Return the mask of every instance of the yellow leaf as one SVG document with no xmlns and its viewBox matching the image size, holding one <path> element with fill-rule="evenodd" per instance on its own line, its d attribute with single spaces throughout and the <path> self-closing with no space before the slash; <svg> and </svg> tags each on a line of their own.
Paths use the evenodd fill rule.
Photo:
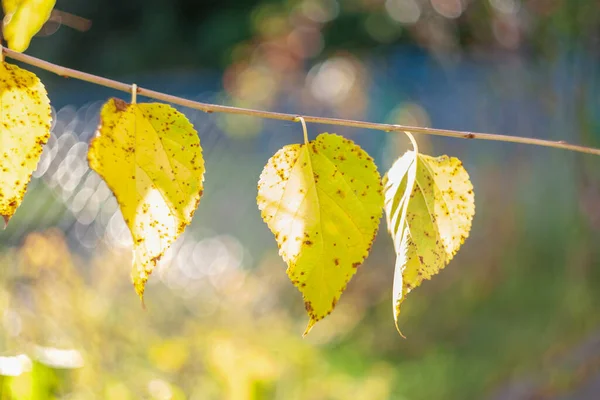
<svg viewBox="0 0 600 400">
<path fill-rule="evenodd" d="M 151 103 L 141 104 L 128 104 L 118 99 L 111 99 L 102 108 L 100 126 L 96 137 L 91 141 L 88 157 L 91 168 L 103 178 L 116 197 L 125 220 L 132 234 L 134 250 L 132 278 L 137 293 L 142 298 L 146 281 L 159 259 L 190 222 L 201 197 L 203 189 L 204 163 L 198 135 L 185 116 L 166 104 Z"/>
<path fill-rule="evenodd" d="M 394 281 L 394 315 L 397 327 L 400 307 L 407 294 L 425 279 L 430 279 L 448 264 L 468 236 L 475 211 L 473 187 L 467 172 L 457 158 L 442 156 L 436 158 L 419 154 L 415 158 L 415 152 L 409 151 L 396 161 L 384 178 L 385 205 L 387 225 L 393 239 L 397 256 Z"/>
<path fill-rule="evenodd" d="M 25 51 L 28 47 L 32 38 L 42 27 L 49 18 L 57 0 L 2 0 L 2 4 L 5 16 L 3 23 L 3 33 L 10 49 L 19 52 Z"/>
<path fill-rule="evenodd" d="M 382 186 L 377 168 L 371 157 L 353 142 L 337 135 L 324 133 L 306 145 L 288 145 L 281 149 L 269 160 L 260 177 L 257 200 L 262 217 L 274 234 L 279 247 L 279 253 L 288 265 L 287 273 L 292 282 L 303 294 L 306 309 L 310 318 L 305 334 L 309 332 L 313 325 L 331 312 L 347 284 L 367 255 L 378 228 L 383 206 Z"/>
<path fill-rule="evenodd" d="M 0 179 L 0 213 L 6 224 L 21 203 L 32 174 L 36 167 L 42 152 L 43 146 L 49 138 L 52 118 L 50 104 L 45 88 L 35 74 L 8 63 L 0 63 L 0 102 L 2 106 L 0 112 Z"/>
</svg>

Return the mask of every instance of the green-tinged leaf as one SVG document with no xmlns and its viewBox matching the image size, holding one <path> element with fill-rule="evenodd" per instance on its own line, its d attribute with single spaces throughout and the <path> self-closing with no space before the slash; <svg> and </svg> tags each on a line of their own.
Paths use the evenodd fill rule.
<svg viewBox="0 0 600 400">
<path fill-rule="evenodd" d="M 52 119 L 50 103 L 45 88 L 35 74 L 8 63 L 0 63 L 0 70 L 0 173 L 0 214 L 7 223 L 21 203 L 32 174 L 36 167 L 42 152 L 43 146 L 49 139 Z"/>
<path fill-rule="evenodd" d="M 3 23 L 3 34 L 9 48 L 15 51 L 22 52 L 27 49 L 33 36 L 41 29 L 45 22 L 49 19 L 55 4 L 57 0 L 2 0 L 2 4 L 5 16 Z"/>
<path fill-rule="evenodd" d="M 368 254 L 379 225 L 383 204 L 382 186 L 377 168 L 371 157 L 353 142 L 338 135 L 324 133 L 306 145 L 287 145 L 270 158 L 262 173 L 259 181 L 257 202 L 263 218 L 276 237 L 280 254 L 288 265 L 287 273 L 292 282 L 303 294 L 306 309 L 310 318 L 305 334 L 309 332 L 313 325 L 331 312 L 349 281 Z"/>
<path fill-rule="evenodd" d="M 436 158 L 419 154 L 415 158 L 415 152 L 409 151 L 396 161 L 384 178 L 386 218 L 389 230 L 393 239 L 397 255 L 394 282 L 394 315 L 397 327 L 400 307 L 407 294 L 425 279 L 430 279 L 448 264 L 468 236 L 475 211 L 473 188 L 466 171 L 459 159 L 442 156 Z"/>
<path fill-rule="evenodd" d="M 137 293 L 142 298 L 145 284 L 157 261 L 191 221 L 203 191 L 204 163 L 198 135 L 185 116 L 166 104 L 151 103 L 141 104 L 128 104 L 118 99 L 111 99 L 102 108 L 100 125 L 97 135 L 91 142 L 88 157 L 91 168 L 103 178 L 116 197 L 125 220 L 132 234 L 134 250 L 132 278 Z"/>
</svg>

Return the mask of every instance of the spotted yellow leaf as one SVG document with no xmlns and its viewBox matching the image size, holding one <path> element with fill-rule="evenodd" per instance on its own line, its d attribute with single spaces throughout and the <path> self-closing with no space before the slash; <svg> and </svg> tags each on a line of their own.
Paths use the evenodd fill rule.
<svg viewBox="0 0 600 400">
<path fill-rule="evenodd" d="M 49 19 L 56 2 L 56 0 L 2 0 L 2 4 L 5 16 L 3 22 L 3 33 L 10 49 L 20 52 L 25 51 L 28 47 L 33 36 L 40 31 L 45 22 Z"/>
<path fill-rule="evenodd" d="M 436 158 L 409 151 L 396 161 L 384 178 L 385 205 L 387 225 L 393 239 L 397 256 L 393 289 L 394 297 L 393 302 L 395 322 L 397 327 L 400 307 L 408 293 L 421 284 L 424 279 L 430 279 L 448 264 L 468 236 L 475 211 L 473 186 L 460 160 L 446 156 L 441 156 Z"/>
<path fill-rule="evenodd" d="M 288 266 L 287 273 L 292 282 L 303 294 L 306 309 L 310 318 L 305 334 L 309 332 L 313 325 L 331 312 L 349 281 L 368 254 L 382 215 L 383 203 L 382 186 L 377 168 L 370 156 L 353 142 L 338 135 L 324 133 L 305 145 L 294 144 L 283 147 L 269 160 L 262 173 L 259 181 L 257 202 L 263 218 L 275 236 L 280 254 Z"/>
<path fill-rule="evenodd" d="M 50 103 L 45 88 L 35 74 L 8 63 L 0 63 L 0 214 L 7 223 L 21 203 L 32 174 L 36 167 L 42 152 L 43 146 L 49 139 L 52 119 Z"/>
<path fill-rule="evenodd" d="M 192 125 L 185 116 L 166 104 L 151 103 L 139 104 L 128 104 L 118 99 L 110 99 L 101 110 L 101 121 L 98 131 L 89 148 L 88 157 L 91 168 L 102 177 L 115 195 L 126 223 L 132 234 L 134 250 L 132 278 L 135 289 L 139 296 L 143 296 L 145 284 L 157 261 L 191 221 L 203 191 L 204 162 L 198 136 Z"/>
</svg>

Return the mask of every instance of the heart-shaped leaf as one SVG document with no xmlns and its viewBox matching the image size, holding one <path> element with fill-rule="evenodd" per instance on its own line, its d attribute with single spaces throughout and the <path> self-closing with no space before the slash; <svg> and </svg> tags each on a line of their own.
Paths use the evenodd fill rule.
<svg viewBox="0 0 600 400">
<path fill-rule="evenodd" d="M 409 151 L 396 161 L 384 178 L 385 206 L 388 229 L 393 239 L 397 255 L 394 282 L 394 315 L 397 327 L 400 307 L 408 293 L 421 284 L 423 280 L 430 279 L 448 264 L 468 236 L 475 211 L 473 186 L 460 160 L 446 156 L 441 156 L 436 158 Z"/>
<path fill-rule="evenodd" d="M 353 142 L 338 135 L 324 133 L 305 145 L 294 144 L 286 146 L 280 150 L 269 160 L 262 173 L 259 181 L 257 202 L 263 218 L 275 236 L 279 247 L 279 253 L 288 265 L 287 273 L 292 282 L 303 294 L 306 309 L 310 318 L 305 334 L 309 332 L 313 325 L 331 312 L 349 281 L 368 254 L 379 225 L 383 203 L 382 186 L 377 168 L 371 157 Z"/>
<path fill-rule="evenodd" d="M 103 178 L 116 197 L 125 220 L 133 236 L 134 256 L 132 279 L 137 293 L 142 298 L 146 281 L 159 259 L 190 222 L 203 192 L 204 163 L 198 135 L 185 116 L 166 104 L 153 103 L 139 104 L 128 104 L 121 100 L 111 99 L 102 107 L 101 122 L 97 135 L 91 142 L 88 157 L 91 168 Z"/>
</svg>

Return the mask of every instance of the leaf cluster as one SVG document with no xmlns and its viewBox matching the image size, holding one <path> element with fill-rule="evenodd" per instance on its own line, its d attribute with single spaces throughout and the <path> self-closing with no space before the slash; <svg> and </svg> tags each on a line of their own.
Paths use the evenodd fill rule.
<svg viewBox="0 0 600 400">
<path fill-rule="evenodd" d="M 399 159 L 382 180 L 373 159 L 355 143 L 339 135 L 324 133 L 309 143 L 305 124 L 301 119 L 304 129 L 304 143 L 285 146 L 269 159 L 259 179 L 257 201 L 262 217 L 274 234 L 281 256 L 288 266 L 287 275 L 302 294 L 309 321 L 305 334 L 317 323 L 332 312 L 349 282 L 368 255 L 377 232 L 385 205 L 389 231 L 394 241 L 397 257 L 394 285 L 394 314 L 397 322 L 401 304 L 410 291 L 440 271 L 452 258 L 468 235 L 474 213 L 473 187 L 460 161 L 446 156 L 435 158 L 419 154 L 416 144 L 409 133 L 415 149 Z M 116 198 L 133 240 L 132 282 L 138 295 L 143 299 L 145 284 L 159 260 L 190 223 L 202 196 L 205 169 L 201 145 L 196 131 L 185 115 L 164 103 L 137 103 L 135 88 L 130 103 L 114 98 L 107 101 L 101 110 L 99 127 L 89 146 L 88 157 L 89 165 L 106 183 Z M 2 167 L 0 174 L 0 213 L 7 223 L 21 203 L 28 183 L 50 134 L 51 120 L 50 103 L 43 85 L 33 73 L 4 62 L 0 67 L 2 124 L 0 128 Z M 13 50 L 22 51 L 48 18 L 54 5 L 53 1 L 43 1 L 43 7 L 31 0 L 3 2 L 5 12 L 12 17 L 5 21 L 8 43 Z"/>
</svg>

